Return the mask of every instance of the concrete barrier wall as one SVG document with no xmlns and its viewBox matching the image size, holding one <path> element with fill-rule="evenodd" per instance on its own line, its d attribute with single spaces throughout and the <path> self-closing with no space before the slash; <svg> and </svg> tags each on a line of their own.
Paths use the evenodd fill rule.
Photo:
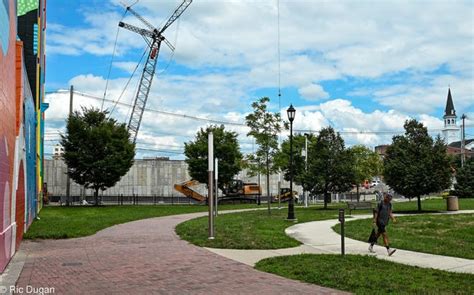
<svg viewBox="0 0 474 295">
<path fill-rule="evenodd" d="M 174 189 L 174 184 L 181 183 L 191 179 L 187 171 L 188 167 L 185 161 L 175 160 L 151 159 L 136 160 L 129 172 L 125 175 L 118 184 L 101 193 L 104 196 L 130 195 L 135 194 L 141 196 L 161 196 L 165 197 L 178 196 L 184 196 Z M 66 174 L 66 166 L 61 158 L 45 159 L 45 182 L 47 183 L 48 193 L 51 196 L 65 196 L 67 179 Z M 79 185 L 71 181 L 71 196 L 93 195 L 93 190 L 86 190 Z M 270 180 L 270 193 L 276 196 L 278 189 L 278 175 L 271 175 Z M 236 178 L 244 180 L 246 182 L 253 182 L 258 183 L 258 176 L 250 177 L 244 169 Z M 266 178 L 263 174 L 260 178 L 260 184 L 262 187 L 262 193 L 266 196 Z M 281 187 L 289 187 L 289 182 L 283 181 Z M 205 193 L 205 189 L 202 185 L 197 190 L 202 193 Z M 293 188 L 301 193 L 302 189 L 298 185 Z"/>
</svg>

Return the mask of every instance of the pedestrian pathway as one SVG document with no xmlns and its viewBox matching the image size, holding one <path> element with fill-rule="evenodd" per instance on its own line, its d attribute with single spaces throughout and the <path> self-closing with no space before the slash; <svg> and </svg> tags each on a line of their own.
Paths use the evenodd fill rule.
<svg viewBox="0 0 474 295">
<path fill-rule="evenodd" d="M 277 256 L 301 254 L 307 253 L 318 254 L 336 254 L 341 253 L 341 236 L 332 230 L 333 226 L 340 222 L 336 219 L 331 220 L 317 221 L 312 222 L 297 224 L 287 228 L 285 232 L 290 236 L 303 243 L 301 246 L 292 248 L 269 250 L 247 250 L 217 249 L 207 248 L 208 250 L 223 256 L 252 266 L 261 259 Z M 385 247 L 377 246 L 373 249 L 377 252 L 374 254 L 377 258 L 410 265 L 428 268 L 432 268 L 454 272 L 470 273 L 474 273 L 474 260 L 430 254 L 416 252 L 398 249 L 394 256 L 388 257 Z M 345 238 L 345 252 L 348 254 L 368 254 L 368 244 L 363 242 L 347 238 Z M 464 211 L 448 212 L 444 214 L 474 213 L 474 210 L 462 210 Z M 356 215 L 350 220 L 371 218 L 371 215 Z"/>
<path fill-rule="evenodd" d="M 344 292 L 288 279 L 256 270 L 252 267 L 218 255 L 179 239 L 174 230 L 176 225 L 187 220 L 205 215 L 205 212 L 148 219 L 117 225 L 103 230 L 92 236 L 82 238 L 61 240 L 23 241 L 21 251 L 27 255 L 23 269 L 16 284 L 17 290 L 26 290 L 27 286 L 32 290 L 42 290 L 38 288 L 54 288 L 54 294 L 344 294 Z"/>
</svg>

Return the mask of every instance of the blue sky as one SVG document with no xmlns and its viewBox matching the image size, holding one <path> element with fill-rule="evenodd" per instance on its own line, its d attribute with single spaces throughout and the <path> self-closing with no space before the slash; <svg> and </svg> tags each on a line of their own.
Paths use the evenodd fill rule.
<svg viewBox="0 0 474 295">
<path fill-rule="evenodd" d="M 296 109 L 295 129 L 317 131 L 328 124 L 342 132 L 347 144 L 364 144 L 370 147 L 390 142 L 392 136 L 403 129 L 403 121 L 410 117 L 420 119 L 435 136 L 443 127 L 442 116 L 449 84 L 458 116 L 465 112 L 470 119 L 466 124 L 468 137 L 474 137 L 474 11 L 472 1 L 385 1 L 381 3 L 366 1 L 239 1 L 195 0 L 178 20 L 163 34 L 177 48 L 173 54 L 163 44 L 158 61 L 159 65 L 150 96 L 138 139 L 139 156 L 168 156 L 182 159 L 183 142 L 191 140 L 198 129 L 210 123 L 186 118 L 178 114 L 229 122 L 242 123 L 253 101 L 262 96 L 270 97 L 272 111 L 284 111 L 292 103 Z M 46 100 L 51 103 L 47 116 L 47 138 L 49 146 L 54 144 L 68 111 L 68 94 L 63 91 L 73 84 L 76 90 L 97 97 L 103 97 L 117 33 L 117 25 L 126 10 L 115 1 L 82 0 L 73 2 L 57 0 L 48 2 L 47 53 Z M 145 40 L 133 33 L 119 28 L 114 58 L 107 87 L 107 100 L 117 100 L 145 48 Z M 180 0 L 141 0 L 132 7 L 158 28 L 179 4 Z M 120 121 L 126 122 L 140 72 L 140 67 L 120 100 L 112 115 Z M 239 132 L 242 151 L 252 152 L 252 140 L 245 136 L 247 130 L 244 126 L 228 125 L 228 129 Z M 101 107 L 100 99 L 75 94 L 75 107 L 95 105 Z M 128 13 L 123 20 L 134 25 L 144 26 Z M 280 102 L 277 95 L 280 85 L 282 95 Z M 105 107 L 111 109 L 114 104 L 106 102 Z M 177 114 L 171 117 L 159 111 Z"/>
</svg>

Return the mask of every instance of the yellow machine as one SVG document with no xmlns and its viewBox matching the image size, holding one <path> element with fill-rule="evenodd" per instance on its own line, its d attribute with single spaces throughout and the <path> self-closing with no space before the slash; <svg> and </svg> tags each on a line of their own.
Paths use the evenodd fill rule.
<svg viewBox="0 0 474 295">
<path fill-rule="evenodd" d="M 231 180 L 228 185 L 224 188 L 223 193 L 225 199 L 242 199 L 255 200 L 256 202 L 257 197 L 261 195 L 261 190 L 260 186 L 256 183 L 245 183 L 241 180 Z"/>
<path fill-rule="evenodd" d="M 199 202 L 203 202 L 207 200 L 207 196 L 204 196 L 192 189 L 191 187 L 199 184 L 199 182 L 195 180 L 190 180 L 184 182 L 180 184 L 175 184 L 174 186 L 175 190 L 176 190 L 180 192 L 186 196 Z"/>
<path fill-rule="evenodd" d="M 253 202 L 257 202 L 257 197 L 261 195 L 261 189 L 259 185 L 255 183 L 245 183 L 241 180 L 232 180 L 223 190 L 223 196 L 218 198 L 219 202 L 226 200 L 240 200 Z M 175 184 L 174 187 L 178 192 L 180 192 L 186 196 L 199 202 L 204 202 L 207 200 L 207 196 L 204 196 L 191 188 L 199 184 L 199 182 L 195 180 L 190 180 L 179 184 Z"/>
<path fill-rule="evenodd" d="M 288 188 L 281 188 L 280 190 L 280 194 L 276 196 L 275 195 L 274 201 L 277 203 L 280 198 L 280 202 L 288 202 L 291 196 L 290 189 Z M 293 191 L 293 196 L 296 202 L 298 201 L 299 197 L 298 193 L 297 191 Z"/>
</svg>

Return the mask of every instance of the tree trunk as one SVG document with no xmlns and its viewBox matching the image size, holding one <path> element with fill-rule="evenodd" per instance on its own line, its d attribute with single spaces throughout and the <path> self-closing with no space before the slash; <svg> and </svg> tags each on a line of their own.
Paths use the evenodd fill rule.
<svg viewBox="0 0 474 295">
<path fill-rule="evenodd" d="M 269 163 L 269 156 L 267 152 L 266 157 L 266 174 L 267 196 L 268 212 L 269 216 L 271 214 L 270 197 L 270 185 L 269 178 L 270 180 Z"/>
<path fill-rule="evenodd" d="M 418 205 L 418 212 L 421 212 L 421 197 L 419 196 L 417 196 L 417 199 L 418 203 L 417 201 Z"/>
<path fill-rule="evenodd" d="M 324 193 L 324 209 L 327 209 L 328 193 L 328 186 L 326 183 Z"/>
<path fill-rule="evenodd" d="M 357 201 L 358 203 L 360 199 L 359 188 L 359 184 L 357 184 L 356 188 L 357 186 Z"/>
<path fill-rule="evenodd" d="M 98 206 L 99 205 L 98 200 L 98 194 L 99 188 L 95 188 L 94 196 L 95 198 L 95 206 Z"/>
</svg>

